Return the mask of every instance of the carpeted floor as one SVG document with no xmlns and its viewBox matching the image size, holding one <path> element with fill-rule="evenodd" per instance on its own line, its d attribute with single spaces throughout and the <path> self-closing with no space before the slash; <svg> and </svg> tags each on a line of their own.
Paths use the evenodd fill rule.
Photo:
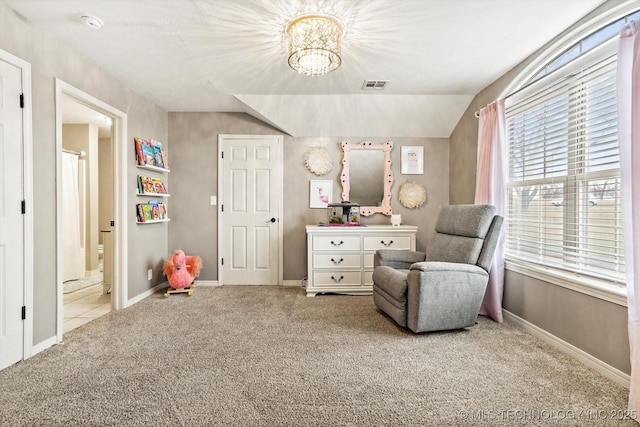
<svg viewBox="0 0 640 427">
<path fill-rule="evenodd" d="M 501 325 L 483 318 L 470 330 L 416 335 L 399 328 L 373 306 L 372 298 L 328 295 L 307 298 L 300 287 L 197 287 L 193 296 L 156 294 L 125 310 L 102 317 L 65 335 L 65 342 L 0 372 L 0 426 L 198 426 L 221 425 L 246 426 L 376 426 L 531 425 L 576 426 L 638 425 L 633 421 L 620 419 L 619 415 L 626 407 L 628 391 L 534 337 L 507 323 Z"/>
</svg>

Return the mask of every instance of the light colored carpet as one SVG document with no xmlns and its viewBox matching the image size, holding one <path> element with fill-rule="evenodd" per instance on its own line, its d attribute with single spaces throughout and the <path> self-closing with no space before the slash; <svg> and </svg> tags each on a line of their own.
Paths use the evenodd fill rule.
<svg viewBox="0 0 640 427">
<path fill-rule="evenodd" d="M 421 426 L 485 425 L 498 426 L 531 425 L 576 426 L 638 425 L 633 421 L 611 417 L 612 411 L 626 409 L 628 391 L 511 324 L 498 324 L 483 318 L 470 330 L 415 335 L 399 328 L 373 306 L 372 298 L 328 295 L 307 298 L 300 287 L 197 287 L 192 297 L 180 294 L 164 298 L 160 292 L 123 311 L 110 313 L 65 335 L 65 342 L 0 372 L 0 426 L 208 426 L 213 425 L 258 426 L 398 425 Z"/>
<path fill-rule="evenodd" d="M 76 280 L 70 280 L 63 283 L 63 293 L 65 294 L 70 293 L 92 286 L 96 284 L 102 283 L 102 278 L 99 276 L 87 276 L 83 278 Z"/>
</svg>

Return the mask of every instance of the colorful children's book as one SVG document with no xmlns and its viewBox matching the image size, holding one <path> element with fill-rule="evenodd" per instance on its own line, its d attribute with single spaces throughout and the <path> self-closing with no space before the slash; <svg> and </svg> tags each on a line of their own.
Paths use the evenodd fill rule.
<svg viewBox="0 0 640 427">
<path fill-rule="evenodd" d="M 140 138 L 136 137 L 134 139 L 136 154 L 136 161 L 138 165 L 145 165 L 144 159 L 142 151 L 142 146 L 143 142 Z"/>
<path fill-rule="evenodd" d="M 144 162 L 142 164 L 150 166 L 156 166 L 155 161 L 153 149 L 150 142 L 148 141 L 142 140 L 141 149 Z"/>
<path fill-rule="evenodd" d="M 150 204 L 146 203 L 147 204 L 142 204 L 143 214 L 143 222 L 153 221 L 152 211 L 151 208 L 152 208 Z"/>
<path fill-rule="evenodd" d="M 162 156 L 162 148 L 161 143 L 155 140 L 151 139 L 149 142 L 153 152 L 154 164 L 155 166 L 163 168 L 166 168 L 163 157 Z"/>
</svg>

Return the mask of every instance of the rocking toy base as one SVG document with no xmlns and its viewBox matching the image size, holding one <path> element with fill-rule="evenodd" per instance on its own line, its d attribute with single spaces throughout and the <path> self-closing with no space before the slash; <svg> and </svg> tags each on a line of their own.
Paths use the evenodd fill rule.
<svg viewBox="0 0 640 427">
<path fill-rule="evenodd" d="M 169 297 L 170 294 L 187 293 L 188 296 L 192 296 L 195 286 L 195 284 L 193 284 L 189 286 L 184 288 L 178 288 L 178 289 L 171 287 L 170 286 L 164 294 L 165 298 Z"/>
</svg>

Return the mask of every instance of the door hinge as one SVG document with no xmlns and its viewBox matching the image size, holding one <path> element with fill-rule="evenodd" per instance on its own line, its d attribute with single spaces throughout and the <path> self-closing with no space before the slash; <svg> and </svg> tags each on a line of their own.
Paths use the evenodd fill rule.
<svg viewBox="0 0 640 427">
<path fill-rule="evenodd" d="M 22 214 L 26 214 L 26 202 L 27 201 L 23 200 L 21 202 L 21 212 Z"/>
<path fill-rule="evenodd" d="M 20 94 L 20 108 L 24 108 L 24 94 Z"/>
<path fill-rule="evenodd" d="M 224 265 L 224 260 L 225 259 L 221 258 L 221 265 Z"/>
<path fill-rule="evenodd" d="M 115 225 L 115 221 L 111 220 L 110 223 L 110 227 L 114 227 Z"/>
<path fill-rule="evenodd" d="M 222 150 L 221 154 L 221 158 L 224 159 L 224 153 Z"/>
<path fill-rule="evenodd" d="M 21 311 L 21 319 L 24 320 L 26 319 L 26 306 L 22 306 Z"/>
<path fill-rule="evenodd" d="M 221 206 L 221 212 L 224 212 L 224 205 L 223 204 L 219 206 Z"/>
</svg>

